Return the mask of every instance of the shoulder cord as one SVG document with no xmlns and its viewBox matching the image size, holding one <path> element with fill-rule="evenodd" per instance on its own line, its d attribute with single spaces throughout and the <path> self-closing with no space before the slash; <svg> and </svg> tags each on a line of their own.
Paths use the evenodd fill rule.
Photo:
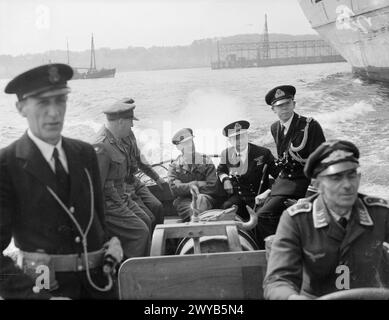
<svg viewBox="0 0 389 320">
<path fill-rule="evenodd" d="M 312 120 L 312 118 L 307 118 L 306 123 L 304 130 L 304 135 L 302 141 L 300 145 L 296 147 L 291 143 L 290 144 L 289 153 L 292 158 L 297 161 L 303 163 L 305 163 L 307 159 L 303 159 L 302 157 L 298 155 L 298 152 L 305 148 L 308 138 L 308 134 L 309 124 Z"/>
<path fill-rule="evenodd" d="M 84 234 L 81 227 L 78 222 L 70 211 L 65 205 L 62 201 L 52 189 L 48 185 L 47 188 L 48 190 L 59 204 L 64 210 L 66 212 L 77 228 L 79 232 L 82 237 L 82 242 L 85 260 L 85 265 L 86 273 L 88 281 L 93 288 L 99 291 L 104 292 L 111 290 L 113 283 L 112 276 L 109 274 L 107 274 L 108 280 L 108 284 L 103 288 L 96 285 L 93 281 L 90 275 L 87 247 L 87 235 L 89 231 L 93 221 L 94 213 L 94 194 L 92 181 L 88 169 L 84 168 L 88 179 L 90 190 L 91 196 L 90 198 L 91 202 L 90 206 L 91 208 L 91 212 L 89 222 Z"/>
</svg>

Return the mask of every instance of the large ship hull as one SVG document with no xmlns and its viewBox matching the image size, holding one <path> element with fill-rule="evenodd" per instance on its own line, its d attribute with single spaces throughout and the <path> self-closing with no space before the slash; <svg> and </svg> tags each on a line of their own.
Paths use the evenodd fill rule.
<svg viewBox="0 0 389 320">
<path fill-rule="evenodd" d="M 389 0 L 299 0 L 300 6 L 314 29 L 326 40 L 351 64 L 353 72 L 373 80 L 385 81 L 389 81 Z"/>
</svg>

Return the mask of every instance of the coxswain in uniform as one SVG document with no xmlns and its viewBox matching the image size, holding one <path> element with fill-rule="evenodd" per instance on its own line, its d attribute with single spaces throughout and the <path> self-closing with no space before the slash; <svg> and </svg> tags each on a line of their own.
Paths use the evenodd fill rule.
<svg viewBox="0 0 389 320">
<path fill-rule="evenodd" d="M 269 180 L 270 175 L 274 178 L 278 177 L 279 170 L 275 165 L 275 161 L 274 157 L 269 149 L 248 142 L 248 130 L 250 126 L 250 122 L 242 120 L 243 121 L 236 121 L 226 126 L 223 130 L 223 135 L 227 137 L 231 147 L 222 151 L 220 163 L 217 168 L 217 174 L 220 182 L 228 198 L 222 205 L 223 210 L 234 205 L 238 205 L 238 214 L 247 221 L 249 218 L 246 206 L 254 207 L 255 196 L 270 187 Z"/>
<path fill-rule="evenodd" d="M 51 298 L 90 299 L 109 299 L 117 297 L 117 289 L 112 274 L 114 270 L 113 264 L 120 262 L 122 257 L 120 242 L 115 238 L 110 238 L 106 231 L 103 196 L 97 159 L 94 149 L 90 144 L 61 136 L 67 104 L 69 89 L 66 82 L 73 77 L 73 68 L 64 64 L 48 64 L 31 69 L 17 76 L 7 84 L 4 92 L 17 95 L 16 107 L 21 116 L 26 117 L 29 127 L 23 136 L 0 151 L 0 296 L 5 299 L 47 299 Z M 12 238 L 19 251 L 16 265 L 11 258 L 2 253 L 10 243 Z"/>
<path fill-rule="evenodd" d="M 278 158 L 275 163 L 281 171 L 271 188 L 257 198 L 267 197 L 263 206 L 259 211 L 258 218 L 258 237 L 260 241 L 275 233 L 281 214 L 286 208 L 290 199 L 295 200 L 305 197 L 311 180 L 304 175 L 303 169 L 308 157 L 325 139 L 323 131 L 320 125 L 316 120 L 302 116 L 294 112 L 296 104 L 294 99 L 296 92 L 295 87 L 290 85 L 282 85 L 274 88 L 268 92 L 265 99 L 279 119 L 271 125 L 271 132 L 276 144 Z"/>
<path fill-rule="evenodd" d="M 358 193 L 361 175 L 359 164 L 359 150 L 354 144 L 348 141 L 336 140 L 323 143 L 309 156 L 304 169 L 307 178 L 317 178 L 319 193 L 308 198 L 302 199 L 283 213 L 271 247 L 266 276 L 264 280 L 264 295 L 266 299 L 306 299 L 319 297 L 337 291 L 347 293 L 347 289 L 360 288 L 389 288 L 389 205 L 386 200 Z"/>
</svg>

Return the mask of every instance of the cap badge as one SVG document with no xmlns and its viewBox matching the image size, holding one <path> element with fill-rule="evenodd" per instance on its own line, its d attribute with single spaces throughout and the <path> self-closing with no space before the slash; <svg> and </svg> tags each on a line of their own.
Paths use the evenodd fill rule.
<svg viewBox="0 0 389 320">
<path fill-rule="evenodd" d="M 280 89 L 277 89 L 275 93 L 275 97 L 276 99 L 281 97 L 285 96 L 285 92 Z"/>
<path fill-rule="evenodd" d="M 50 66 L 48 72 L 49 76 L 48 79 L 50 83 L 54 84 L 59 82 L 60 80 L 60 76 L 58 72 L 58 68 L 54 66 Z"/>
<path fill-rule="evenodd" d="M 239 130 L 243 127 L 239 124 L 241 123 L 236 123 L 234 127 L 235 130 Z"/>
<path fill-rule="evenodd" d="M 343 150 L 335 150 L 326 158 L 321 161 L 323 163 L 327 163 L 336 161 L 344 159 L 348 157 L 353 156 L 353 153 L 351 152 L 347 152 Z"/>
</svg>

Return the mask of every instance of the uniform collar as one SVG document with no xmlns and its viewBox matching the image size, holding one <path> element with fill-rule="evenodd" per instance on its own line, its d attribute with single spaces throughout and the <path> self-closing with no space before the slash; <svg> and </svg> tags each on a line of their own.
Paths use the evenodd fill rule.
<svg viewBox="0 0 389 320">
<path fill-rule="evenodd" d="M 316 229 L 324 227 L 328 225 L 330 221 L 330 214 L 327 209 L 324 203 L 322 196 L 319 195 L 313 202 L 313 212 L 312 210 L 314 226 Z M 366 226 L 370 226 L 374 225 L 373 221 L 370 216 L 366 207 L 360 198 L 358 197 L 354 205 L 353 205 L 351 214 L 355 215 L 357 219 L 359 224 Z"/>
<path fill-rule="evenodd" d="M 30 129 L 29 130 L 28 128 L 27 133 L 29 137 L 35 144 L 38 148 L 42 154 L 46 161 L 50 163 L 51 159 L 52 159 L 53 155 L 54 148 L 57 148 L 59 155 L 60 158 L 64 156 L 64 152 L 62 146 L 62 136 L 59 141 L 56 145 L 54 145 L 50 144 L 40 139 L 33 134 Z"/>
<path fill-rule="evenodd" d="M 285 128 L 285 132 L 284 130 L 285 136 L 288 131 L 294 117 L 294 113 L 290 118 L 289 120 L 284 123 L 283 124 L 280 120 L 281 127 L 281 129 L 283 125 Z"/>
<path fill-rule="evenodd" d="M 352 210 L 349 210 L 346 214 L 342 216 L 338 214 L 334 211 L 330 209 L 329 210 L 328 208 L 329 212 L 336 221 L 340 221 L 338 220 L 343 217 L 344 218 L 348 221 L 349 221 L 351 214 Z"/>
</svg>

